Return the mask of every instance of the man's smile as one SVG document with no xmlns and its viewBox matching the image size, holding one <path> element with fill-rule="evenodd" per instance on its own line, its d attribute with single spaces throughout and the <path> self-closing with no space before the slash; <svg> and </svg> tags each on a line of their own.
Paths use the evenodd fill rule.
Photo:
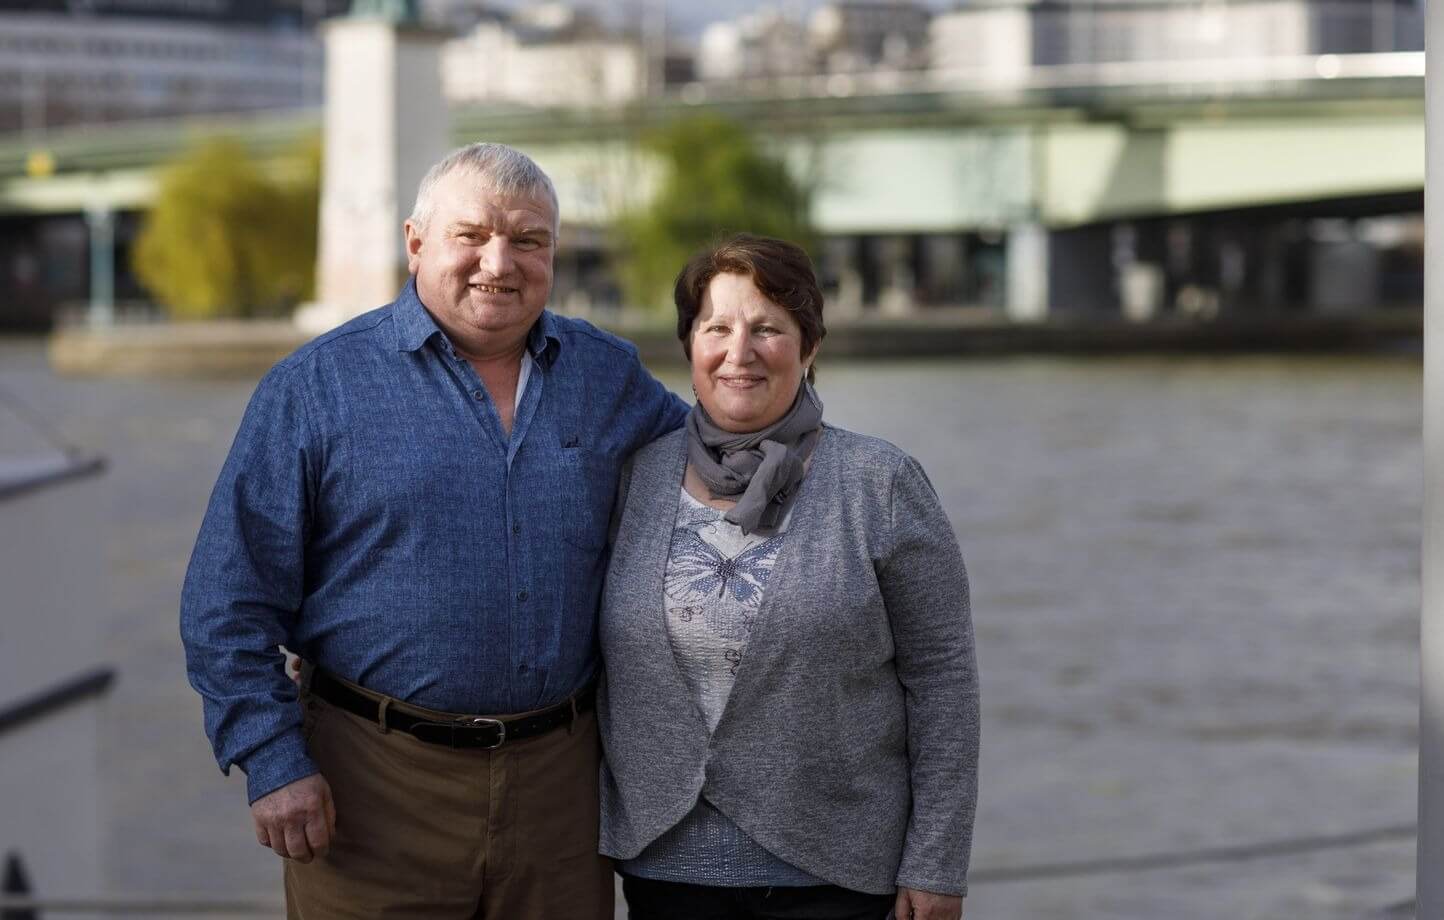
<svg viewBox="0 0 1444 920">
<path fill-rule="evenodd" d="M 505 294 L 516 293 L 517 289 L 512 287 L 474 283 L 468 285 L 472 289 L 491 294 Z"/>
</svg>

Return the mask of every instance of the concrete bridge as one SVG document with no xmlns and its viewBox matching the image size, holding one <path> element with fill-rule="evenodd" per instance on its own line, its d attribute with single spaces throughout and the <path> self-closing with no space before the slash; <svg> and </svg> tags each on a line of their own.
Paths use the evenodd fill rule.
<svg viewBox="0 0 1444 920">
<path fill-rule="evenodd" d="M 1422 295 L 1422 208 L 1424 173 L 1424 54 L 1406 52 L 1217 63 L 1094 65 L 1087 68 L 1038 68 L 1028 83 L 996 87 L 950 82 L 944 73 L 777 80 L 725 96 L 697 87 L 636 107 L 581 110 L 470 109 L 453 112 L 453 141 L 503 140 L 532 154 L 558 182 L 566 231 L 558 271 L 557 303 L 583 309 L 617 296 L 595 274 L 609 243 L 604 229 L 616 211 L 646 194 L 658 171 L 636 143 L 639 133 L 684 114 L 713 111 L 749 124 L 813 190 L 812 215 L 821 240 L 820 269 L 838 311 L 908 312 L 920 306 L 986 306 L 1025 320 L 1056 311 L 1119 312 L 1142 319 L 1163 311 L 1288 311 L 1419 301 Z M 96 299 L 113 273 L 121 296 L 134 289 L 123 260 L 136 220 L 154 193 L 157 168 L 200 135 L 226 133 L 273 159 L 321 123 L 317 112 L 121 125 L 0 140 L 0 303 L 18 303 L 13 266 L 29 258 L 69 260 L 76 280 L 49 295 L 52 300 Z"/>
</svg>

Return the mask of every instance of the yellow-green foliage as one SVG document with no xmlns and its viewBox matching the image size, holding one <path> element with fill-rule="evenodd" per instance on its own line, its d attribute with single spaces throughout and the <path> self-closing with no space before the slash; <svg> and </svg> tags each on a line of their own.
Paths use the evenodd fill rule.
<svg viewBox="0 0 1444 920">
<path fill-rule="evenodd" d="M 806 246 L 810 239 L 806 194 L 779 160 L 766 154 L 741 124 L 711 115 L 678 120 L 645 140 L 646 147 L 662 161 L 665 177 L 650 205 L 621 219 L 621 229 L 626 246 L 618 268 L 630 304 L 661 309 L 670 304 L 671 284 L 686 261 L 699 248 L 729 233 L 746 232 L 788 239 Z"/>
<path fill-rule="evenodd" d="M 310 139 L 274 169 L 281 178 L 273 178 L 256 163 L 237 140 L 218 138 L 203 142 L 165 168 L 153 206 L 147 214 L 133 253 L 133 268 L 139 280 L 174 318 L 280 315 L 311 295 L 314 279 L 320 164 L 320 142 Z"/>
</svg>

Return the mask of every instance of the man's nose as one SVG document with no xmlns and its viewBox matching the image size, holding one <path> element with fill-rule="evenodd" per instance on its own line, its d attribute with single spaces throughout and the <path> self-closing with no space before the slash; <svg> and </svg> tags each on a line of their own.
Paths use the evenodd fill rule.
<svg viewBox="0 0 1444 920">
<path fill-rule="evenodd" d="M 494 235 L 481 247 L 479 259 L 480 267 L 492 278 L 501 278 L 509 272 L 512 265 L 512 257 L 509 240 L 499 235 Z"/>
</svg>

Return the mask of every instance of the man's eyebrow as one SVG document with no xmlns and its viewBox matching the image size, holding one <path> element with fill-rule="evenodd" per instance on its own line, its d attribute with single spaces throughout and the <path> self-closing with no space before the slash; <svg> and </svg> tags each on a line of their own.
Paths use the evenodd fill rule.
<svg viewBox="0 0 1444 920">
<path fill-rule="evenodd" d="M 488 224 L 465 220 L 457 220 L 447 225 L 447 232 L 451 234 L 474 231 L 485 232 L 493 232 Z M 552 235 L 550 229 L 543 226 L 524 226 L 507 234 L 514 237 L 527 236 L 535 238 L 540 237 L 547 241 L 551 241 Z"/>
</svg>

